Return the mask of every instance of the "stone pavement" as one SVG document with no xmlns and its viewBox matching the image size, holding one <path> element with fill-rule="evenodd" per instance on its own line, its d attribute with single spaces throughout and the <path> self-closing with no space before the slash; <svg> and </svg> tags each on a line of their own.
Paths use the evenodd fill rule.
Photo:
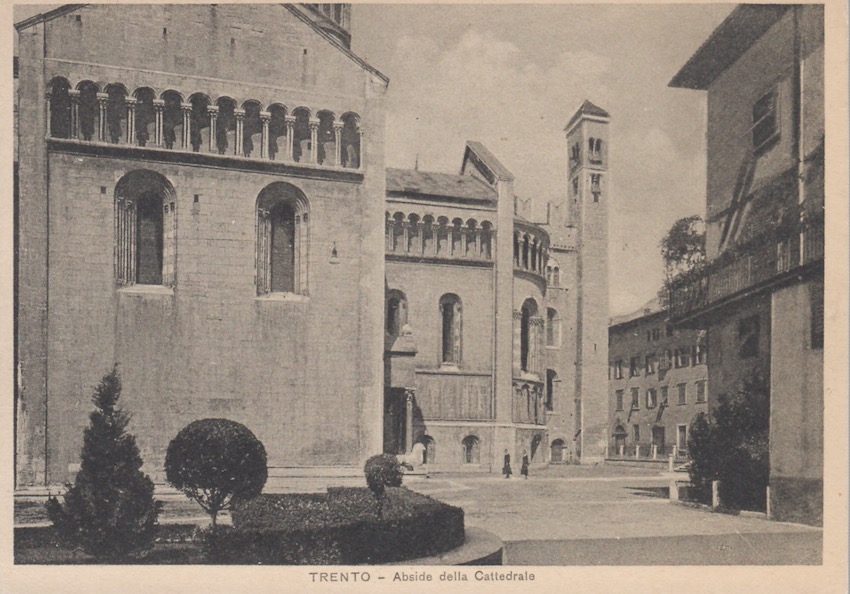
<svg viewBox="0 0 850 594">
<path fill-rule="evenodd" d="M 491 474 L 443 474 L 405 477 L 405 486 L 464 509 L 466 524 L 492 531 L 505 541 L 506 564 L 542 565 L 818 564 L 822 558 L 822 529 L 776 522 L 749 515 L 735 516 L 668 502 L 665 491 L 671 477 L 656 470 L 607 466 L 586 467 L 565 465 L 533 470 L 530 479 L 506 478 Z M 331 477 L 294 477 L 276 480 L 266 491 L 279 492 L 323 492 L 327 486 L 366 486 L 363 476 Z M 157 488 L 157 496 L 166 502 L 162 523 L 188 522 L 201 523 L 208 521 L 197 505 L 175 491 Z M 43 499 L 29 501 L 16 496 L 16 525 L 44 523 Z"/>
<path fill-rule="evenodd" d="M 506 563 L 540 565 L 775 564 L 819 564 L 822 557 L 822 531 L 818 528 L 768 521 L 760 517 L 748 515 L 735 516 L 669 502 L 663 496 L 670 479 L 668 475 L 639 469 L 586 468 L 565 466 L 538 471 L 527 480 L 514 478 L 508 480 L 494 476 L 441 476 L 407 481 L 408 487 L 465 509 L 466 525 L 478 526 L 496 533 L 506 542 Z"/>
</svg>

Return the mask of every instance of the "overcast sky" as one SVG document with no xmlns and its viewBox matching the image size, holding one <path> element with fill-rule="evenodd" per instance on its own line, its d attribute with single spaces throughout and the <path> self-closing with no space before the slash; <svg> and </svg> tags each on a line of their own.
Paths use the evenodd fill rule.
<svg viewBox="0 0 850 594">
<path fill-rule="evenodd" d="M 667 88 L 670 79 L 733 8 L 731 4 L 681 5 L 354 5 L 352 11 L 352 49 L 389 77 L 386 165 L 412 169 L 418 153 L 421 170 L 458 172 L 465 140 L 480 140 L 515 174 L 517 195 L 534 200 L 536 217 L 543 218 L 547 201 L 563 201 L 566 189 L 564 125 L 585 98 L 611 112 L 610 307 L 612 316 L 637 309 L 656 294 L 663 276 L 658 241 L 677 218 L 704 211 L 705 181 L 705 93 Z M 57 5 L 16 7 L 15 20 L 51 9 Z"/>
<path fill-rule="evenodd" d="M 566 194 L 566 144 L 562 130 L 583 99 L 589 99 L 612 114 L 610 157 L 613 184 L 610 213 L 610 307 L 612 316 L 636 309 L 655 296 L 663 278 L 658 242 L 676 218 L 705 211 L 705 92 L 668 88 L 670 79 L 732 9 L 733 5 L 354 5 L 352 16 L 352 49 L 389 77 L 386 166 L 412 168 L 418 152 L 420 170 L 458 172 L 465 140 L 481 140 L 516 175 L 516 192 L 522 199 L 534 198 L 536 216 L 543 218 L 547 201 L 562 201 Z"/>
</svg>

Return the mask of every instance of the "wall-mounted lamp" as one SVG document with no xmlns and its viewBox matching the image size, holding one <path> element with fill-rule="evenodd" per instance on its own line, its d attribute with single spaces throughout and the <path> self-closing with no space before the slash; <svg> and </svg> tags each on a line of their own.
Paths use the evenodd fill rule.
<svg viewBox="0 0 850 594">
<path fill-rule="evenodd" d="M 336 246 L 335 242 L 333 242 L 330 259 L 329 262 L 332 264 L 338 264 L 339 262 L 338 252 Z"/>
</svg>

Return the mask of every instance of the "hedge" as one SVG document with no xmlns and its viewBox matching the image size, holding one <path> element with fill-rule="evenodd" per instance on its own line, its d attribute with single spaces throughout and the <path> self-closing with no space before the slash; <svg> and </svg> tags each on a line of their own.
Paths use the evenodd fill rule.
<svg viewBox="0 0 850 594">
<path fill-rule="evenodd" d="M 366 488 L 331 488 L 327 494 L 263 495 L 241 506 L 232 513 L 233 527 L 221 527 L 205 541 L 204 547 L 210 561 L 225 564 L 296 564 L 329 565 L 374 564 L 400 561 L 437 554 L 460 546 L 464 542 L 463 510 L 403 488 L 387 488 L 382 518 L 378 517 L 375 498 Z"/>
</svg>

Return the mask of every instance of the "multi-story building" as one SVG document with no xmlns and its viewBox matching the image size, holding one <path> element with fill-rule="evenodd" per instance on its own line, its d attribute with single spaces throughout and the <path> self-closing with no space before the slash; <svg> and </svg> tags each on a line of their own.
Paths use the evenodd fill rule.
<svg viewBox="0 0 850 594">
<path fill-rule="evenodd" d="M 707 91 L 707 132 L 706 271 L 698 278 L 680 284 L 671 292 L 671 314 L 679 327 L 705 328 L 713 364 L 709 367 L 709 403 L 715 402 L 718 395 L 732 391 L 741 379 L 758 373 L 770 382 L 770 446 L 769 511 L 776 519 L 822 523 L 823 453 L 824 59 L 824 7 L 820 5 L 741 5 L 718 27 L 669 84 L 674 87 Z"/>
<path fill-rule="evenodd" d="M 499 470 L 505 449 L 516 459 L 527 450 L 533 462 L 601 460 L 605 449 L 605 323 L 607 319 L 607 114 L 587 101 L 568 124 L 567 144 L 575 145 L 569 216 L 547 226 L 518 215 L 512 175 L 481 143 L 468 142 L 459 175 L 384 168 L 385 76 L 349 51 L 350 5 L 101 5 L 68 5 L 18 23 L 16 196 L 16 485 L 62 484 L 75 473 L 93 385 L 117 362 L 123 382 L 122 406 L 132 413 L 132 423 L 148 472 L 161 481 L 165 448 L 182 427 L 200 417 L 226 417 L 246 424 L 266 446 L 271 473 L 353 471 L 375 452 L 410 453 L 419 442 L 427 464 L 441 468 Z M 546 284 L 552 269 L 550 233 L 557 236 L 558 279 Z"/>
<path fill-rule="evenodd" d="M 708 356 L 704 331 L 673 328 L 666 310 L 659 306 L 658 300 L 654 300 L 641 309 L 629 314 L 612 318 L 609 333 L 608 459 L 648 459 L 687 458 L 687 441 L 690 425 L 698 413 L 707 411 Z"/>
</svg>

